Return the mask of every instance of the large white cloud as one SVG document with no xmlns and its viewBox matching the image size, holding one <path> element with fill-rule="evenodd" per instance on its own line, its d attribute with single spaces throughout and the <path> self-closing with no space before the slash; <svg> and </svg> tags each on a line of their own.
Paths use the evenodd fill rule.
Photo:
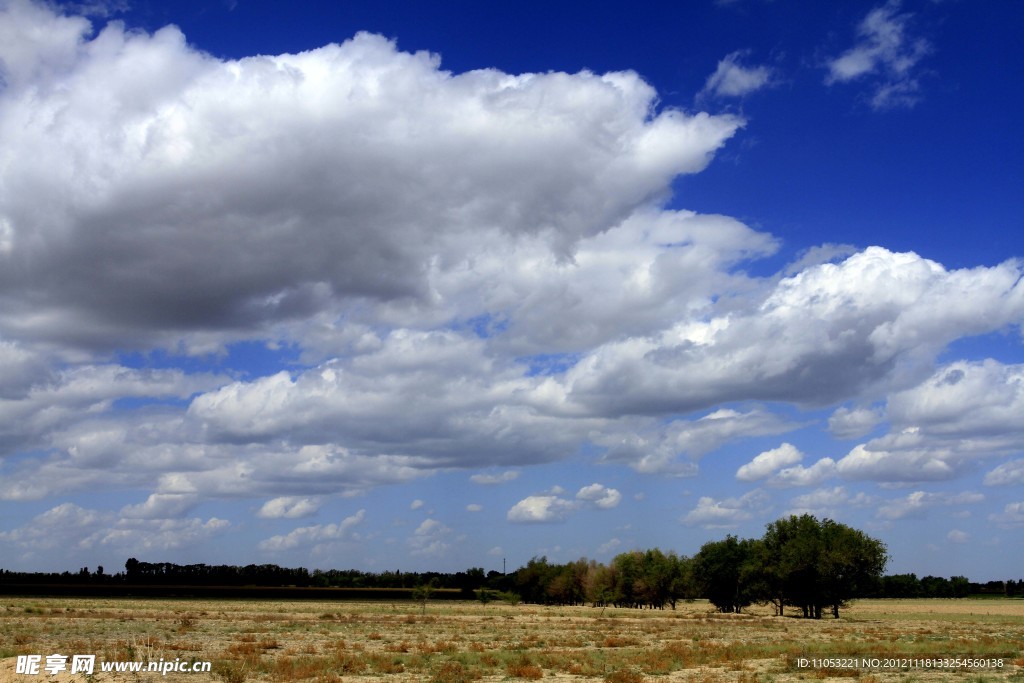
<svg viewBox="0 0 1024 683">
<path fill-rule="evenodd" d="M 567 401 L 607 414 L 688 412 L 724 402 L 746 399 L 783 401 L 806 405 L 821 405 L 916 382 L 938 352 L 954 339 L 1001 329 L 1024 320 L 1024 285 L 1018 263 L 1008 262 L 994 267 L 952 271 L 912 253 L 895 253 L 873 246 L 836 264 L 820 264 L 783 279 L 748 307 L 706 319 L 683 318 L 657 334 L 604 344 L 586 356 L 566 374 Z"/>
<path fill-rule="evenodd" d="M 236 382 L 197 397 L 189 407 L 189 416 L 201 422 L 209 439 L 241 442 L 283 439 L 307 444 L 341 443 L 356 454 L 418 457 L 424 466 L 483 466 L 551 461 L 573 453 L 593 422 L 586 419 L 567 421 L 538 408 L 535 393 L 539 380 L 524 377 L 524 367 L 491 355 L 482 339 L 449 331 L 419 332 L 397 330 L 382 341 L 380 350 L 348 360 L 333 361 L 293 377 L 284 372 L 250 382 Z"/>
<path fill-rule="evenodd" d="M 174 26 L 149 35 L 111 23 L 94 35 L 84 20 L 59 18 L 41 7 L 18 1 L 4 8 L 1 22 L 13 35 L 0 51 L 6 85 L 0 93 L 0 221 L 4 226 L 0 268 L 0 334 L 84 344 L 173 344 L 181 334 L 201 330 L 255 330 L 274 322 L 303 318 L 346 301 L 407 299 L 431 303 L 430 275 L 458 268 L 483 240 L 515 243 L 520 237 L 535 236 L 561 258 L 570 258 L 578 239 L 612 228 L 637 208 L 664 196 L 674 175 L 699 171 L 741 122 L 733 117 L 654 110 L 655 92 L 633 72 L 511 75 L 486 69 L 461 74 L 446 72 L 432 53 L 402 53 L 388 39 L 368 34 L 299 54 L 220 60 L 193 50 Z"/>
<path fill-rule="evenodd" d="M 885 481 L 918 481 L 952 479 L 989 461 L 1024 450 L 1024 428 L 1019 417 L 1024 409 L 1024 366 L 1003 364 L 990 359 L 976 362 L 957 361 L 944 366 L 918 385 L 890 395 L 886 408 L 886 417 L 893 427 L 888 434 L 856 446 L 836 465 L 842 476 Z M 1012 463 L 1006 463 L 990 474 L 987 483 L 997 483 L 1005 478 L 1012 481 Z"/>
</svg>

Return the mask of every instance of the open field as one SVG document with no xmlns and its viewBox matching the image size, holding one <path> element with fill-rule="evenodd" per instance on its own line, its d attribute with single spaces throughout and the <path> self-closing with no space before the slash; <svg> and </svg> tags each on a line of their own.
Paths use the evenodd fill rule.
<svg viewBox="0 0 1024 683">
<path fill-rule="evenodd" d="M 393 603 L 35 598 L 0 598 L 0 683 L 28 683 L 48 677 L 59 683 L 138 683 L 163 679 L 170 683 L 225 683 L 310 681 L 320 683 L 513 681 L 517 680 L 590 681 L 621 683 L 696 681 L 793 681 L 797 680 L 878 681 L 1024 681 L 1024 600 L 949 600 L 859 601 L 838 619 L 807 620 L 771 616 L 767 608 L 755 608 L 742 615 L 717 614 L 707 602 L 682 603 L 676 611 L 439 602 L 427 604 Z M 60 673 L 55 676 L 15 674 L 16 655 L 47 655 L 55 653 L 97 655 L 94 675 Z M 1003 668 L 940 671 L 917 668 L 861 666 L 863 658 L 965 658 L 1003 658 Z M 99 662 L 158 660 L 212 661 L 212 673 L 100 673 Z M 825 667 L 813 662 L 825 658 L 856 659 L 854 668 Z M 807 667 L 798 666 L 799 656 L 809 659 Z"/>
</svg>

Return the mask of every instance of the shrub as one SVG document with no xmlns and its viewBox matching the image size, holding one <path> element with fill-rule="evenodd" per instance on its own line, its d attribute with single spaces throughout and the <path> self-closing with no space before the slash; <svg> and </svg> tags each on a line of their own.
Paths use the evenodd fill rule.
<svg viewBox="0 0 1024 683">
<path fill-rule="evenodd" d="M 533 663 L 527 657 L 523 657 L 506 665 L 506 672 L 513 677 L 535 680 L 543 677 L 543 671 L 540 667 Z"/>
<path fill-rule="evenodd" d="M 212 669 L 214 674 L 223 680 L 224 683 L 244 683 L 248 674 L 248 668 L 245 664 L 229 660 L 221 660 L 214 663 Z"/>
<path fill-rule="evenodd" d="M 641 673 L 633 669 L 623 669 L 614 671 L 607 674 L 604 678 L 605 683 L 644 683 L 645 679 Z"/>
<path fill-rule="evenodd" d="M 438 668 L 430 680 L 430 683 L 469 683 L 480 679 L 481 675 L 477 672 L 468 668 L 460 662 L 456 661 L 444 661 Z"/>
</svg>

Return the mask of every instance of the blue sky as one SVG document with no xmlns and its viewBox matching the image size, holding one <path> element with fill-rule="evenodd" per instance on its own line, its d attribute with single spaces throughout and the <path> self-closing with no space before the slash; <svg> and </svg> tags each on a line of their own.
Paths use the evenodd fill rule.
<svg viewBox="0 0 1024 683">
<path fill-rule="evenodd" d="M 1024 143 L 1015 117 L 1022 100 L 1021 8 L 1017 3 L 761 1 L 512 5 L 495 3 L 39 2 L 1 0 L 0 19 L 0 557 L 6 569 L 59 570 L 140 560 L 410 570 L 518 567 L 537 554 L 560 562 L 655 546 L 687 554 L 728 533 L 756 537 L 777 517 L 805 511 L 862 528 L 889 544 L 892 572 L 1019 579 L 1024 505 L 1023 213 Z"/>
</svg>

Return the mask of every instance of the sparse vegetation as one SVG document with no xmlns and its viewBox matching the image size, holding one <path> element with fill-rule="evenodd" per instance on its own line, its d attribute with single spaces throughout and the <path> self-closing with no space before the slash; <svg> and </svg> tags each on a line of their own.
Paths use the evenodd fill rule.
<svg viewBox="0 0 1024 683">
<path fill-rule="evenodd" d="M 1012 599 L 961 600 L 861 600 L 850 606 L 841 619 L 818 621 L 776 616 L 770 606 L 752 606 L 744 614 L 723 613 L 704 600 L 682 603 L 674 610 L 545 606 L 475 601 L 432 603 L 425 616 L 419 602 L 317 602 L 0 598 L 0 683 L 25 683 L 14 673 L 14 657 L 20 654 L 76 653 L 97 655 L 98 661 L 176 659 L 214 662 L 212 673 L 126 678 L 99 673 L 86 683 L 428 683 L 457 683 L 540 680 L 586 683 L 675 683 L 684 681 L 775 682 L 822 679 L 889 682 L 950 680 L 1024 681 L 1024 661 L 1018 644 L 1024 640 L 1024 602 Z M 947 657 L 1004 657 L 1003 668 L 968 671 L 872 670 L 798 667 L 797 657 Z"/>
</svg>

